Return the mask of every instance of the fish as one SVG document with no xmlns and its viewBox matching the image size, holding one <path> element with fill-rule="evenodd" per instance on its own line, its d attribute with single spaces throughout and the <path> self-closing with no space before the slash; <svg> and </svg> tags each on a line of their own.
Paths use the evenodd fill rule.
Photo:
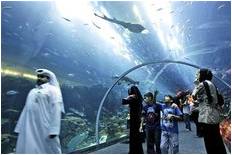
<svg viewBox="0 0 232 155">
<path fill-rule="evenodd" d="M 186 57 L 184 57 L 185 59 L 190 60 L 190 58 Z"/>
<path fill-rule="evenodd" d="M 163 10 L 163 8 L 158 8 L 157 11 L 159 11 Z"/>
<path fill-rule="evenodd" d="M 19 111 L 14 109 L 8 109 L 3 112 L 6 112 L 15 113 L 19 113 Z"/>
<path fill-rule="evenodd" d="M 91 74 L 91 72 L 87 70 L 86 71 L 87 74 Z"/>
<path fill-rule="evenodd" d="M 231 69 L 229 69 L 225 72 L 228 74 L 231 74 Z"/>
<path fill-rule="evenodd" d="M 47 53 L 43 53 L 43 56 L 47 57 L 47 56 L 51 55 L 50 54 L 46 52 Z"/>
<path fill-rule="evenodd" d="M 21 25 L 17 28 L 22 29 L 24 27 Z"/>
<path fill-rule="evenodd" d="M 14 95 L 19 94 L 19 92 L 14 90 L 10 90 L 6 92 L 6 95 Z"/>
<path fill-rule="evenodd" d="M 105 143 L 107 140 L 107 135 L 105 135 L 101 136 L 101 138 L 99 140 L 100 145 L 101 143 Z"/>
<path fill-rule="evenodd" d="M 126 76 L 124 77 L 118 81 L 118 85 L 121 85 L 123 83 L 127 83 L 129 85 L 139 85 L 139 81 L 136 81 Z M 112 79 L 117 79 L 120 77 L 118 76 L 112 76 Z"/>
<path fill-rule="evenodd" d="M 71 22 L 71 20 L 67 18 L 63 17 L 62 16 L 63 19 L 69 22 Z"/>
<path fill-rule="evenodd" d="M 223 9 L 221 8 L 225 7 L 225 4 L 220 5 L 217 9 L 218 10 Z"/>
<path fill-rule="evenodd" d="M 188 19 L 187 18 L 186 23 L 188 23 L 192 20 Z"/>
<path fill-rule="evenodd" d="M 222 77 L 220 78 L 224 79 L 228 76 L 226 75 L 228 74 L 222 73 Z"/>
<path fill-rule="evenodd" d="M 95 16 L 110 22 L 113 23 L 120 25 L 132 32 L 136 33 L 140 33 L 145 30 L 146 30 L 145 27 L 144 27 L 140 24 L 135 24 L 131 23 L 118 20 L 115 18 L 112 19 L 106 16 L 105 15 L 101 16 L 95 13 L 94 14 Z"/>
<path fill-rule="evenodd" d="M 73 77 L 76 76 L 72 73 L 69 73 L 68 75 L 69 77 Z"/>
<path fill-rule="evenodd" d="M 27 21 L 25 24 L 28 28 L 30 25 Z"/>
<path fill-rule="evenodd" d="M 92 22 L 92 23 L 96 28 L 101 29 L 101 27 L 97 25 L 95 24 L 97 23 Z"/>
<path fill-rule="evenodd" d="M 73 108 L 69 108 L 70 111 L 77 115 L 81 117 L 85 117 L 86 116 L 83 112 L 79 112 L 79 111 Z"/>
<path fill-rule="evenodd" d="M 19 34 L 15 32 L 13 34 L 14 36 L 19 37 Z"/>
</svg>

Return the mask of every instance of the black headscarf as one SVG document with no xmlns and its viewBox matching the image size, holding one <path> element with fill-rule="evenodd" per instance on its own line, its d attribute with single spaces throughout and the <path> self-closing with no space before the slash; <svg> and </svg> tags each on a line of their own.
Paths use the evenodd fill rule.
<svg viewBox="0 0 232 155">
<path fill-rule="evenodd" d="M 142 102 L 143 98 L 138 88 L 139 87 L 133 86 L 129 88 L 128 91 L 128 95 L 132 95 L 132 94 L 136 95 L 136 97 L 140 100 L 138 101 Z"/>
<path fill-rule="evenodd" d="M 212 72 L 208 69 L 203 69 L 205 68 L 201 69 L 200 68 L 199 74 L 200 74 L 199 78 L 199 82 L 203 82 L 203 81 L 207 80 L 211 81 L 213 77 L 213 76 Z"/>
</svg>

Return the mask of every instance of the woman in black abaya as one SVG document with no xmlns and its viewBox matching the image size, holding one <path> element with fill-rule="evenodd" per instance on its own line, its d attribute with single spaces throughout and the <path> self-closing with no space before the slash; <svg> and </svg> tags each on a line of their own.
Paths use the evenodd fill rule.
<svg viewBox="0 0 232 155">
<path fill-rule="evenodd" d="M 139 130 L 141 121 L 142 107 L 142 103 L 143 99 L 141 94 L 139 90 L 136 86 L 131 86 L 133 87 L 129 88 L 128 93 L 129 96 L 126 98 L 122 99 L 122 103 L 123 105 L 127 105 L 128 103 L 130 110 L 130 122 L 129 143 L 129 154 L 143 154 L 142 142 L 140 138 L 140 132 Z"/>
</svg>

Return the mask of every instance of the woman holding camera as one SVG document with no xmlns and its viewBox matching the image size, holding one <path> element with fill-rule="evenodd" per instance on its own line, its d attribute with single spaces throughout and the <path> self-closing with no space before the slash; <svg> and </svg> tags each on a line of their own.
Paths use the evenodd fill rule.
<svg viewBox="0 0 232 155">
<path fill-rule="evenodd" d="M 123 99 L 122 100 L 122 104 L 125 105 L 129 105 L 130 111 L 130 123 L 129 142 L 129 154 L 143 154 L 142 141 L 141 143 L 140 136 L 140 131 L 139 131 L 141 123 L 142 108 L 142 104 L 143 98 L 139 90 L 136 86 L 132 86 L 132 87 L 128 89 L 128 97 Z"/>
</svg>

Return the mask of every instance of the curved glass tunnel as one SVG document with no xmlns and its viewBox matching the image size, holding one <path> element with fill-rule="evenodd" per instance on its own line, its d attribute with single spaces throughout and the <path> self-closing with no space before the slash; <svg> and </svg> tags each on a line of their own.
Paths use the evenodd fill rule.
<svg viewBox="0 0 232 155">
<path fill-rule="evenodd" d="M 20 1 L 1 1 L 1 85 L 1 143 L 2 153 L 14 153 L 17 137 L 13 131 L 24 106 L 29 90 L 35 87 L 36 76 L 34 71 L 38 68 L 47 68 L 55 73 L 60 83 L 66 112 L 62 117 L 60 138 L 63 153 L 69 153 L 96 145 L 96 136 L 95 129 L 97 113 L 101 100 L 108 89 L 122 73 L 137 65 L 148 62 L 165 60 L 182 61 L 211 69 L 215 75 L 229 85 L 231 84 L 231 2 L 227 1 L 223 2 L 185 1 L 158 2 L 154 1 L 147 2 L 139 1 L 66 1 L 55 1 L 32 2 Z M 167 63 L 161 64 L 144 66 L 126 75 L 130 80 L 119 80 L 106 99 L 102 108 L 99 124 L 99 142 L 103 144 L 116 140 L 128 135 L 127 122 L 128 108 L 121 105 L 121 99 L 127 96 L 127 88 L 135 83 L 143 94 L 149 91 L 159 90 L 158 100 L 163 100 L 163 96 L 167 94 L 175 95 L 180 90 L 192 90 L 196 69 L 184 65 Z M 230 114 L 231 89 L 223 83 L 214 79 L 215 83 L 224 96 L 226 103 L 223 109 Z M 144 29 L 126 26 L 104 20 L 94 15 L 94 13 L 127 23 L 143 25 Z M 194 144 L 195 138 L 190 138 Z"/>
</svg>

